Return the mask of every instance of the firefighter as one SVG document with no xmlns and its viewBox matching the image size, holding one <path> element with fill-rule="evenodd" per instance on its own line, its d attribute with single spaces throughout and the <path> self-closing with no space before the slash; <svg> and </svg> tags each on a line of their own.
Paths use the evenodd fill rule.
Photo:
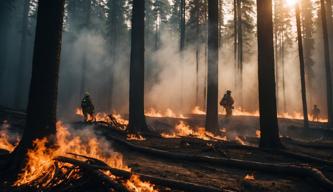
<svg viewBox="0 0 333 192">
<path fill-rule="evenodd" d="M 312 115 L 313 121 L 318 122 L 319 121 L 320 109 L 316 106 L 318 105 L 314 105 L 314 108 L 312 110 Z"/>
<path fill-rule="evenodd" d="M 220 105 L 225 108 L 226 112 L 226 117 L 231 117 L 232 115 L 232 111 L 234 108 L 234 100 L 231 95 L 231 91 L 229 90 L 227 90 L 222 99 L 220 102 Z"/>
<path fill-rule="evenodd" d="M 88 92 L 86 92 L 81 102 L 81 106 L 84 117 L 84 122 L 94 121 L 95 120 L 94 113 L 94 106 L 91 100 L 90 96 Z"/>
</svg>

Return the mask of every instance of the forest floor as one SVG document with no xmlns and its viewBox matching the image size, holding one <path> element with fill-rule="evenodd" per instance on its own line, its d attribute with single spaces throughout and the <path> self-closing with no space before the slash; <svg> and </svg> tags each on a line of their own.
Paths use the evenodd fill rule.
<svg viewBox="0 0 333 192">
<path fill-rule="evenodd" d="M 289 191 L 294 192 L 301 191 L 305 192 L 320 191 L 330 191 L 330 189 L 325 188 L 311 177 L 298 176 L 261 170 L 254 168 L 242 168 L 228 164 L 216 164 L 180 159 L 171 158 L 141 151 L 117 143 L 114 139 L 115 138 L 134 145 L 144 147 L 150 149 L 156 149 L 177 154 L 240 160 L 263 163 L 273 163 L 279 165 L 308 165 L 316 168 L 322 171 L 328 179 L 333 180 L 333 171 L 331 162 L 333 162 L 333 135 L 331 130 L 324 129 L 324 124 L 319 123 L 313 124 L 311 129 L 305 130 L 301 128 L 302 122 L 298 120 L 282 119 L 279 120 L 280 125 L 281 139 L 285 148 L 283 151 L 288 153 L 279 153 L 267 150 L 258 149 L 257 146 L 259 140 L 256 136 L 256 131 L 259 127 L 258 117 L 242 116 L 232 118 L 228 120 L 221 116 L 220 121 L 221 129 L 223 126 L 223 134 L 227 137 L 227 141 L 207 140 L 199 139 L 191 136 L 178 138 L 164 138 L 157 136 L 146 137 L 145 140 L 126 140 L 126 135 L 114 130 L 103 124 L 95 124 L 87 125 L 83 123 L 66 123 L 67 125 L 79 130 L 87 129 L 91 129 L 100 137 L 104 138 L 111 143 L 114 149 L 122 154 L 125 162 L 134 172 L 179 181 L 183 181 L 216 188 L 227 191 L 246 191 L 250 192 L 273 191 Z M 192 127 L 202 127 L 204 123 L 204 115 L 188 115 L 189 118 L 184 119 L 170 118 L 156 118 L 148 117 L 147 122 L 154 131 L 160 133 L 164 133 L 174 129 L 175 125 L 181 121 L 185 122 Z M 10 131 L 20 134 L 22 130 L 24 122 L 24 114 L 7 112 L 0 113 L 0 118 L 1 122 L 7 121 L 11 126 Z M 176 190 L 160 186 L 157 185 L 160 191 L 176 191 Z M 296 154 L 302 157 L 294 156 L 289 154 Z M 321 159 L 318 161 L 314 160 L 310 158 Z M 251 177 L 246 179 L 246 175 Z"/>
</svg>

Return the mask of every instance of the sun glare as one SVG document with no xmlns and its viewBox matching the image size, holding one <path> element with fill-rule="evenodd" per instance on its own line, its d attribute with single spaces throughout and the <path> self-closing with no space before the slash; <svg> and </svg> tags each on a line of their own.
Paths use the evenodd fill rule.
<svg viewBox="0 0 333 192">
<path fill-rule="evenodd" d="M 287 6 L 291 7 L 295 6 L 298 2 L 300 0 L 285 0 L 285 2 L 287 5 Z"/>
</svg>

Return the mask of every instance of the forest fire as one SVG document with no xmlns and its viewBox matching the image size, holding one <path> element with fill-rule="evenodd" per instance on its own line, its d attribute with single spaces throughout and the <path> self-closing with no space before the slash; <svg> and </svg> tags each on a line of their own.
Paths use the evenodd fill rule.
<svg viewBox="0 0 333 192">
<path fill-rule="evenodd" d="M 70 173 L 63 167 L 67 167 L 66 163 L 55 163 L 54 159 L 59 156 L 70 157 L 74 154 L 80 154 L 75 156 L 77 160 L 84 156 L 100 160 L 104 162 L 111 167 L 123 170 L 130 171 L 131 169 L 124 164 L 122 154 L 113 151 L 107 144 L 88 133 L 87 138 L 82 138 L 78 136 L 71 135 L 68 129 L 59 121 L 57 124 L 57 148 L 46 148 L 47 138 L 36 140 L 34 142 L 35 149 L 27 151 L 28 161 L 24 170 L 19 176 L 19 178 L 15 183 L 16 186 L 20 186 L 41 180 L 44 182 L 39 183 L 40 187 L 48 186 L 53 179 L 56 172 L 61 171 L 72 179 L 79 179 L 80 175 L 75 170 Z M 141 191 L 138 189 L 144 189 L 144 191 L 154 191 L 153 185 L 149 183 L 141 181 L 137 176 L 133 176 L 130 180 L 126 181 L 126 186 L 131 191 Z M 115 176 L 109 174 L 110 178 Z"/>
<path fill-rule="evenodd" d="M 149 110 L 145 111 L 145 115 L 149 117 L 168 117 L 172 118 L 187 119 L 183 114 L 178 114 L 178 115 L 175 113 L 169 108 L 168 107 L 164 113 L 157 110 L 153 108 L 149 108 Z"/>
<path fill-rule="evenodd" d="M 192 129 L 191 127 L 184 122 L 182 121 L 180 121 L 175 127 L 175 128 L 174 132 L 170 133 L 162 133 L 161 136 L 165 138 L 177 138 L 186 137 L 188 136 L 197 138 L 205 140 L 221 140 L 225 141 L 228 139 L 224 136 L 219 136 L 212 133 L 208 131 L 207 132 L 205 128 L 197 128 L 197 130 Z"/>
</svg>

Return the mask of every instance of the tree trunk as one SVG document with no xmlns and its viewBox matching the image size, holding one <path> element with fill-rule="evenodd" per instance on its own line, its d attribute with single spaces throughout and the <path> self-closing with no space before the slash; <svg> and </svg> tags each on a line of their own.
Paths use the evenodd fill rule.
<svg viewBox="0 0 333 192">
<path fill-rule="evenodd" d="M 301 26 L 300 8 L 300 4 L 296 4 L 296 13 L 297 31 L 298 46 L 299 54 L 300 68 L 301 84 L 302 102 L 303 111 L 304 121 L 304 126 L 305 128 L 309 128 L 308 114 L 307 105 L 306 91 L 305 76 L 305 68 L 304 59 L 303 46 L 303 42 Z"/>
<path fill-rule="evenodd" d="M 238 61 L 237 57 L 238 43 L 238 37 L 237 33 L 238 35 L 237 14 L 237 4 L 238 0 L 234 0 L 233 4 L 234 12 L 234 67 L 235 71 L 234 80 L 234 87 L 237 88 L 237 81 L 238 81 L 237 77 L 238 73 L 237 74 L 238 70 Z"/>
<path fill-rule="evenodd" d="M 20 50 L 19 55 L 18 72 L 16 85 L 15 98 L 15 106 L 20 109 L 24 107 L 22 101 L 23 101 L 22 96 L 24 96 L 25 95 L 23 91 L 24 79 L 25 70 L 26 58 L 27 45 L 28 27 L 28 21 L 30 4 L 30 0 L 24 0 L 23 11 L 22 21 L 21 40 Z"/>
<path fill-rule="evenodd" d="M 276 97 L 275 81 L 274 62 L 273 34 L 272 9 L 272 0 L 257 0 L 257 9 L 258 45 L 258 60 L 259 100 L 260 122 L 261 137 L 260 140 L 260 147 L 267 148 L 277 148 L 281 147 L 281 143 L 279 137 L 279 131 L 277 118 Z"/>
<path fill-rule="evenodd" d="M 329 41 L 328 32 L 327 21 L 325 5 L 325 0 L 321 0 L 321 7 L 322 27 L 323 34 L 324 52 L 325 63 L 326 73 L 326 84 L 327 100 L 328 120 L 328 128 L 333 128 L 333 112 L 332 93 L 332 79 L 331 74 L 332 76 L 331 69 L 330 53 Z"/>
<path fill-rule="evenodd" d="M 21 141 L 12 154 L 13 161 L 9 162 L 16 168 L 21 166 L 27 150 L 33 147 L 33 141 L 36 139 L 45 138 L 54 139 L 53 135 L 56 133 L 56 111 L 57 103 L 58 81 L 61 47 L 63 21 L 64 9 L 64 4 L 65 0 L 55 0 L 51 1 L 47 0 L 39 0 L 38 4 L 37 23 L 34 49 L 33 60 L 32 74 L 27 111 L 26 123 L 23 135 Z M 48 140 L 51 145 L 53 140 Z"/>
<path fill-rule="evenodd" d="M 206 129 L 214 133 L 218 132 L 219 127 L 218 124 L 218 0 L 210 0 L 208 3 L 208 81 L 207 98 L 206 121 Z"/>
<path fill-rule="evenodd" d="M 130 80 L 129 117 L 129 131 L 135 133 L 143 132 L 147 132 L 148 130 L 144 113 L 144 29 L 145 5 L 144 0 L 133 0 L 132 20 L 131 43 L 130 71 Z"/>
<path fill-rule="evenodd" d="M 180 21 L 179 25 L 180 35 L 180 45 L 181 59 L 183 59 L 183 53 L 182 53 L 184 49 L 185 45 L 185 7 L 186 3 L 185 0 L 181 0 L 179 14 L 180 12 Z M 183 78 L 184 68 L 183 62 L 182 60 L 180 68 L 181 66 L 180 85 L 180 107 L 182 111 L 183 105 L 183 86 L 184 76 Z"/>
<path fill-rule="evenodd" d="M 243 87 L 243 38 L 242 19 L 242 5 L 241 0 L 237 0 L 237 26 L 238 31 L 237 35 L 238 43 L 238 54 L 237 58 L 238 68 L 238 82 L 239 84 L 238 89 L 239 102 L 242 108 L 241 108 L 243 111 L 243 99 L 242 95 Z"/>
</svg>

